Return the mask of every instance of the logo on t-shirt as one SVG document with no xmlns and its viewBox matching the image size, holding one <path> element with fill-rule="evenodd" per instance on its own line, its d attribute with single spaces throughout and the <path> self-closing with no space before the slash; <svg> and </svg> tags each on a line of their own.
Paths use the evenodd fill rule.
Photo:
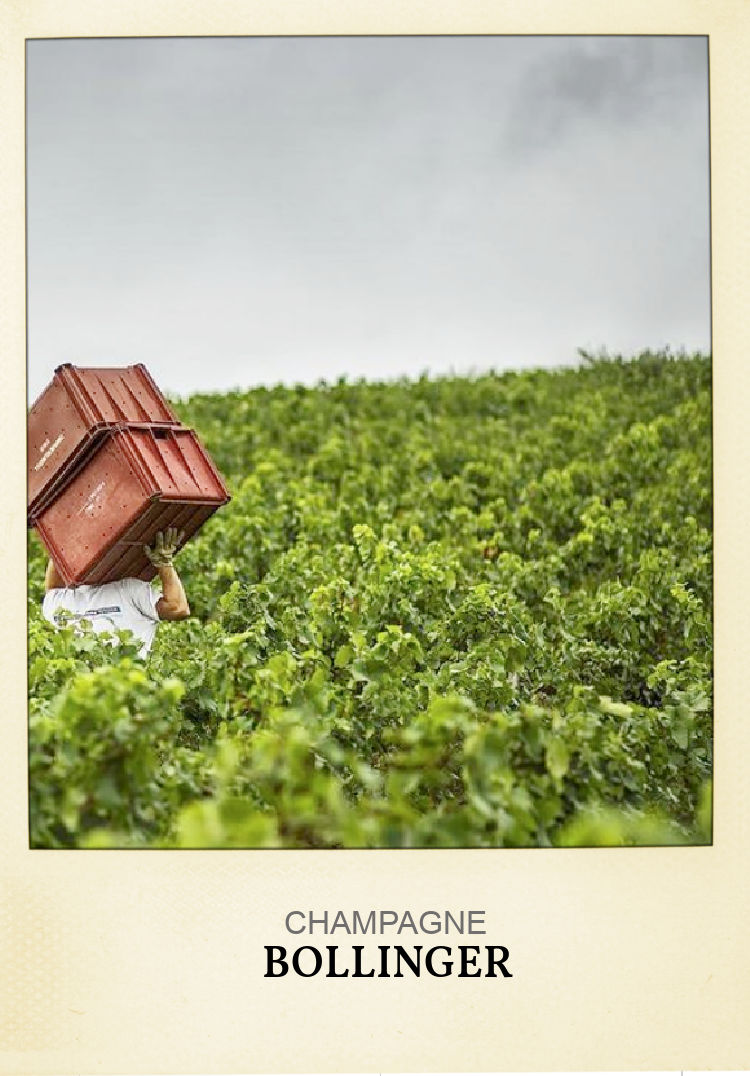
<svg viewBox="0 0 750 1076">
<path fill-rule="evenodd" d="M 109 606 L 96 609 L 90 609 L 80 613 L 70 613 L 65 609 L 66 615 L 72 619 L 87 619 L 96 616 L 122 612 L 121 606 Z"/>
</svg>

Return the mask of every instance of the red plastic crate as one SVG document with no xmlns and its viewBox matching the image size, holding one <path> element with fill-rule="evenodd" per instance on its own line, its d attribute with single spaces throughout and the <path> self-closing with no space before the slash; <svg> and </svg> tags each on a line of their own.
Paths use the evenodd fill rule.
<svg viewBox="0 0 750 1076">
<path fill-rule="evenodd" d="M 102 583 L 131 575 L 149 581 L 157 572 L 143 552 L 144 543 L 151 545 L 157 533 L 170 525 L 184 531 L 187 541 L 220 506 L 230 499 L 225 484 L 193 431 L 183 428 L 143 428 L 121 427 L 108 430 L 102 441 L 50 504 L 45 505 L 34 523 L 65 584 Z"/>
<path fill-rule="evenodd" d="M 51 382 L 36 401 L 29 412 L 27 432 L 28 454 L 28 516 L 30 524 L 71 477 L 112 425 L 125 424 L 175 428 L 181 424 L 143 364 L 120 368 L 82 368 L 67 364 L 57 368 Z"/>
</svg>

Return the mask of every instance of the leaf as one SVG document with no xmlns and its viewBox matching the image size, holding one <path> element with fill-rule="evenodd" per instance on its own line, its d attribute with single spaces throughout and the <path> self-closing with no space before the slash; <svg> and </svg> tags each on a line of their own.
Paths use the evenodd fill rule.
<svg viewBox="0 0 750 1076">
<path fill-rule="evenodd" d="M 617 702 L 606 696 L 600 696 L 599 702 L 601 710 L 605 713 L 624 718 L 630 718 L 634 710 L 629 705 Z"/>
<path fill-rule="evenodd" d="M 558 783 L 568 771 L 570 758 L 568 749 L 564 743 L 560 738 L 556 737 L 547 742 L 545 750 L 545 756 L 547 769 Z"/>
<path fill-rule="evenodd" d="M 354 653 L 353 648 L 348 645 L 343 645 L 337 649 L 334 660 L 335 667 L 340 668 L 347 666 L 352 660 Z"/>
</svg>

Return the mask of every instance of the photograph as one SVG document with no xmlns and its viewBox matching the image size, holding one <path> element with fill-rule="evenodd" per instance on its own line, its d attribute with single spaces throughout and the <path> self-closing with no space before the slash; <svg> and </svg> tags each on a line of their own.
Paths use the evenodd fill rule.
<svg viewBox="0 0 750 1076">
<path fill-rule="evenodd" d="M 628 34 L 33 37 L 25 41 L 27 366 L 28 849 L 83 850 L 294 849 L 298 850 L 541 849 L 712 845 L 714 699 L 712 258 L 708 35 Z"/>
</svg>

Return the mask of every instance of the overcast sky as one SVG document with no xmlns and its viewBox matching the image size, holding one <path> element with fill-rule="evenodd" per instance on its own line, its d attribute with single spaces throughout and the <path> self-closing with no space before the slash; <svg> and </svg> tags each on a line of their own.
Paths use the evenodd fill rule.
<svg viewBox="0 0 750 1076">
<path fill-rule="evenodd" d="M 710 349 L 707 58 L 705 38 L 497 37 L 36 40 L 29 43 L 27 76 L 29 347 L 29 397 L 34 400 L 60 362 L 112 366 L 144 361 L 163 388 L 175 392 L 362 376 L 373 378 L 577 362 L 577 347 L 629 352 L 645 347 Z"/>
</svg>

